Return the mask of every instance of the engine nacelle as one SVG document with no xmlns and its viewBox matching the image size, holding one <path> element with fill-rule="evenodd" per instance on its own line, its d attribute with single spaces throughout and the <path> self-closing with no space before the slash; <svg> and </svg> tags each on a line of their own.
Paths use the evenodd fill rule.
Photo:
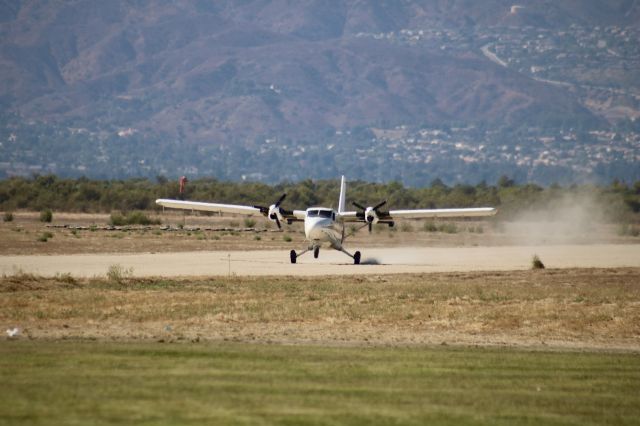
<svg viewBox="0 0 640 426">
<path fill-rule="evenodd" d="M 375 208 L 370 206 L 366 208 L 365 213 L 365 219 L 368 223 L 373 224 L 377 224 L 379 220 L 379 218 Z"/>
<path fill-rule="evenodd" d="M 284 217 L 282 215 L 280 207 L 274 204 L 270 206 L 268 215 L 269 219 L 277 223 L 283 221 L 284 221 Z"/>
</svg>

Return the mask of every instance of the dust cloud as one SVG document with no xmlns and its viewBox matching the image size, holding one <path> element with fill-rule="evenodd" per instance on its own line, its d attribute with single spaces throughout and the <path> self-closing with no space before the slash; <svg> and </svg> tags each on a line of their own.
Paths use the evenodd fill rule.
<svg viewBox="0 0 640 426">
<path fill-rule="evenodd" d="M 511 219 L 498 222 L 498 230 L 504 233 L 511 244 L 533 246 L 551 244 L 584 244 L 610 241 L 615 236 L 611 229 L 609 217 L 611 209 L 603 200 L 599 200 L 589 194 L 565 194 L 560 196 L 547 200 L 517 214 Z"/>
</svg>

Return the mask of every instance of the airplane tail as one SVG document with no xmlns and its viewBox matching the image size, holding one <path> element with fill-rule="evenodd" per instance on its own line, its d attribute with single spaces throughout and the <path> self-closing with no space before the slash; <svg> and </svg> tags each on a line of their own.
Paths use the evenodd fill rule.
<svg viewBox="0 0 640 426">
<path fill-rule="evenodd" d="M 343 213 L 347 210 L 345 208 L 346 190 L 346 183 L 345 178 L 346 177 L 342 176 L 341 181 L 340 193 L 338 207 L 338 213 Z"/>
</svg>

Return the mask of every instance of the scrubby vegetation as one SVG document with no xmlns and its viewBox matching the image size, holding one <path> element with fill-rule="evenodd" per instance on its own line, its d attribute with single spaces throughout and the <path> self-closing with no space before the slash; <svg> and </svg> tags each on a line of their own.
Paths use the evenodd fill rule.
<svg viewBox="0 0 640 426">
<path fill-rule="evenodd" d="M 437 223 L 433 221 L 426 221 L 423 225 L 423 231 L 428 232 L 439 232 L 451 234 L 454 234 L 459 232 L 458 226 L 454 223 L 447 222 L 441 223 Z M 469 232 L 475 232 L 476 227 L 471 227 L 473 228 L 469 228 Z M 482 229 L 481 227 L 478 228 Z"/>
<path fill-rule="evenodd" d="M 538 255 L 534 255 L 532 259 L 532 269 L 545 269 L 545 265 L 544 264 L 541 260 Z"/>
<path fill-rule="evenodd" d="M 114 226 L 137 225 L 157 225 L 161 224 L 161 220 L 149 218 L 149 216 L 143 212 L 139 211 L 134 211 L 123 215 L 122 213 L 112 213 L 110 219 L 110 224 Z"/>
<path fill-rule="evenodd" d="M 53 215 L 50 209 L 46 209 L 40 212 L 40 221 L 43 222 L 48 223 L 52 222 Z"/>
<path fill-rule="evenodd" d="M 109 283 L 114 284 L 124 284 L 128 279 L 132 277 L 133 273 L 133 268 L 125 268 L 119 264 L 115 264 L 110 266 L 107 271 L 106 276 Z"/>
<path fill-rule="evenodd" d="M 348 183 L 348 200 L 370 205 L 386 199 L 392 208 L 435 208 L 489 206 L 499 207 L 503 218 L 508 218 L 533 208 L 543 208 L 554 203 L 575 204 L 575 200 L 587 198 L 597 205 L 603 216 L 609 219 L 626 223 L 637 221 L 640 214 L 640 181 L 632 185 L 617 181 L 607 186 L 588 185 L 563 187 L 555 185 L 546 188 L 533 184 L 517 184 L 507 177 L 503 177 L 494 185 L 485 184 L 448 186 L 436 178 L 428 187 L 409 188 L 396 181 L 383 184 L 358 181 Z M 64 211 L 97 212 L 158 210 L 155 198 L 177 198 L 179 194 L 178 182 L 159 177 L 154 181 L 146 179 L 114 180 L 64 179 L 49 175 L 29 178 L 12 178 L 2 181 L 0 188 L 0 210 L 11 211 L 22 209 L 41 211 L 47 209 Z M 269 205 L 274 202 L 284 193 L 288 194 L 285 204 L 285 208 L 301 208 L 312 205 L 335 205 L 339 191 L 338 180 L 304 181 L 296 183 L 283 183 L 272 186 L 254 182 L 224 182 L 213 179 L 200 179 L 189 182 L 186 188 L 185 199 L 232 203 Z"/>
<path fill-rule="evenodd" d="M 46 242 L 51 238 L 53 238 L 53 234 L 50 232 L 45 232 L 38 236 L 37 240 L 40 242 Z"/>
</svg>

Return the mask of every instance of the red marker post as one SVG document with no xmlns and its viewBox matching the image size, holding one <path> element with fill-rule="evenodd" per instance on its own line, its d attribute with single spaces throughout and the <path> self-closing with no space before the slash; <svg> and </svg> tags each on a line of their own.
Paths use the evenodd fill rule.
<svg viewBox="0 0 640 426">
<path fill-rule="evenodd" d="M 187 177 L 185 176 L 181 176 L 179 180 L 179 191 L 180 199 L 184 200 L 184 195 L 186 184 L 188 181 Z"/>
</svg>

